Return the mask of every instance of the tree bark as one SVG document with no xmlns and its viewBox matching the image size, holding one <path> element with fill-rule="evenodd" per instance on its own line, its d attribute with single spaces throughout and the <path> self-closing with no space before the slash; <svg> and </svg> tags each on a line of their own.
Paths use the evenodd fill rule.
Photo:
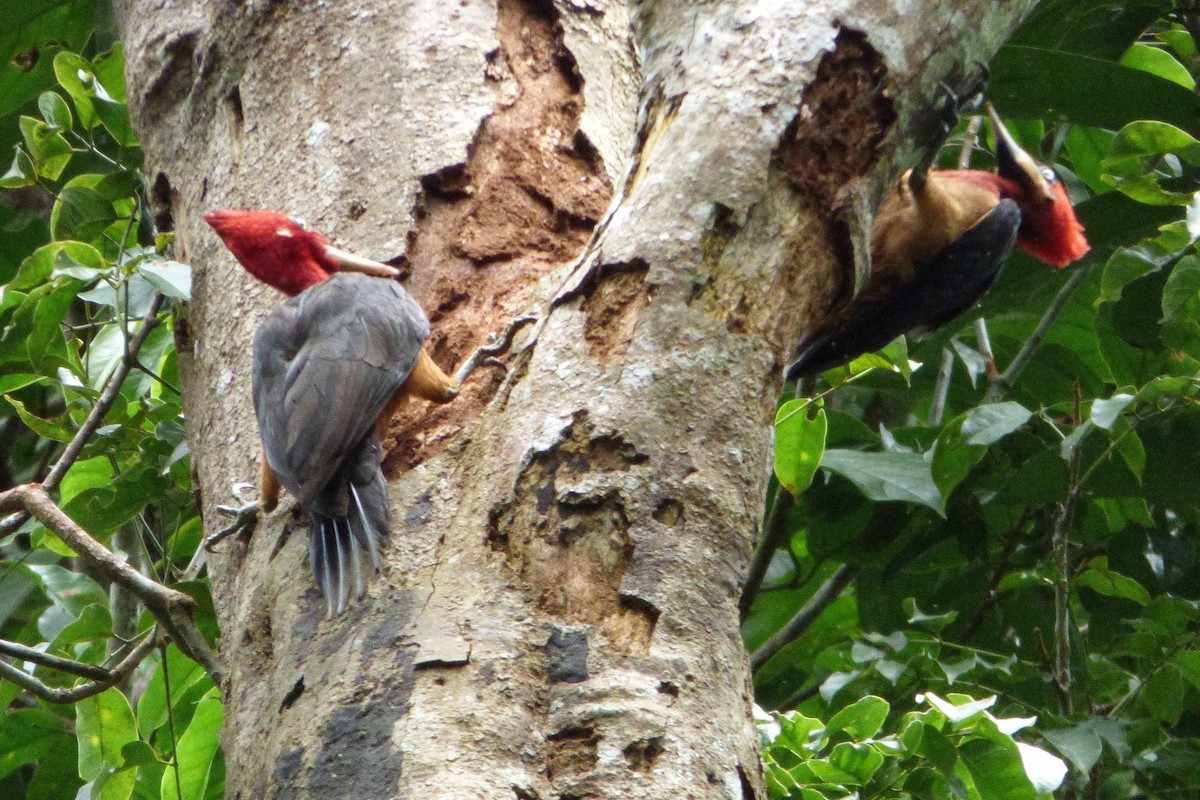
<svg viewBox="0 0 1200 800">
<path fill-rule="evenodd" d="M 209 531 L 233 484 L 256 475 L 257 441 L 248 388 L 252 328 L 280 298 L 245 275 L 201 222 L 203 211 L 223 207 L 271 207 L 300 215 L 342 247 L 397 264 L 433 321 L 433 357 L 448 370 L 513 315 L 532 308 L 544 321 L 521 338 L 507 375 L 474 380 L 464 398 L 443 409 L 412 406 L 387 441 L 393 528 L 383 571 L 347 614 L 327 622 L 304 558 L 305 523 L 285 507 L 265 519 L 249 541 L 229 542 L 209 562 L 226 672 L 224 746 L 228 797 L 763 798 L 746 658 L 738 632 L 737 596 L 760 523 L 781 367 L 810 320 L 852 290 L 874 201 L 938 134 L 932 100 L 938 80 L 962 89 L 1032 5 L 937 2 L 608 2 L 604 0 L 366 0 L 357 4 L 118 0 L 133 109 L 161 222 L 175 227 L 179 254 L 195 266 L 194 302 L 179 347 L 194 468 Z"/>
</svg>

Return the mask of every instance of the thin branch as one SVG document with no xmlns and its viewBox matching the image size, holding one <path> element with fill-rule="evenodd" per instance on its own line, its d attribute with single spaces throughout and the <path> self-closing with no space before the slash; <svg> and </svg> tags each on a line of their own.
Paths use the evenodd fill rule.
<svg viewBox="0 0 1200 800">
<path fill-rule="evenodd" d="M 966 169 L 969 167 L 971 155 L 976 144 L 978 134 L 982 126 L 983 119 L 982 115 L 973 115 L 969 120 L 965 131 L 957 165 L 959 169 Z"/>
<path fill-rule="evenodd" d="M 1039 322 L 1035 330 L 1005 371 L 989 380 L 984 402 L 989 403 L 999 401 L 1009 391 L 1043 340 L 1054 323 L 1061 314 L 1072 295 L 1090 274 L 1092 268 L 1083 268 L 1075 271 L 1059 291 Z"/>
<path fill-rule="evenodd" d="M 44 487 L 36 484 L 24 484 L 0 493 L 0 513 L 22 509 L 37 519 L 87 562 L 96 573 L 108 581 L 119 583 L 135 594 L 173 637 L 180 650 L 203 666 L 219 686 L 222 668 L 189 615 L 195 604 L 190 596 L 157 583 L 128 565 L 87 533 L 53 502 Z"/>
<path fill-rule="evenodd" d="M 947 397 L 953 372 L 954 354 L 950 347 L 943 348 L 941 361 L 934 389 L 929 416 L 929 426 L 939 426 L 943 419 Z"/>
<path fill-rule="evenodd" d="M 794 503 L 794 499 L 790 492 L 782 486 L 778 486 L 764 528 L 763 537 L 751 563 L 739 603 L 740 618 L 744 620 L 748 615 L 755 599 L 761 588 L 762 582 L 776 551 L 787 536 L 789 519 Z"/>
<path fill-rule="evenodd" d="M 778 631 L 751 655 L 751 667 L 755 670 L 760 668 L 784 647 L 801 636 L 818 616 L 835 600 L 855 576 L 855 570 L 844 563 L 832 573 L 794 616 Z"/>
<path fill-rule="evenodd" d="M 162 294 L 156 292 L 139 330 L 130 342 L 129 347 L 130 356 L 122 359 L 117 365 L 88 416 L 40 485 L 48 492 L 54 491 L 72 466 L 95 431 L 100 426 L 115 400 L 126 378 L 136 363 L 136 356 L 152 330 L 161 323 L 157 316 L 165 300 Z M 0 536 L 6 535 L 22 525 L 28 518 L 28 514 L 20 513 L 9 517 L 0 522 Z"/>
<path fill-rule="evenodd" d="M 41 681 L 7 662 L 0 659 L 0 677 L 10 680 L 41 699 L 55 703 L 73 703 L 100 693 L 127 678 L 144 658 L 155 649 L 158 637 L 150 634 L 122 660 L 108 671 L 105 678 L 66 689 L 49 687 Z"/>
<path fill-rule="evenodd" d="M 974 326 L 978 350 L 986 358 L 986 373 L 990 378 L 998 374 L 998 371 L 995 364 L 995 358 L 985 318 L 980 317 L 975 320 Z"/>
<path fill-rule="evenodd" d="M 58 656 L 6 640 L 0 640 L 0 655 L 7 656 L 94 680 L 101 681 L 107 680 L 112 676 L 109 671 L 93 664 L 89 664 Z"/>
<path fill-rule="evenodd" d="M 1076 510 L 1081 490 L 1080 476 L 1082 452 L 1078 443 L 1071 453 L 1068 493 L 1056 522 L 1052 542 L 1057 571 L 1054 587 L 1055 607 L 1055 628 L 1054 681 L 1059 694 L 1062 713 L 1069 714 L 1073 713 L 1071 658 L 1070 582 L 1070 534 L 1074 527 Z M 1074 421 L 1076 426 L 1081 425 L 1081 393 L 1078 380 L 1074 386 Z"/>
</svg>

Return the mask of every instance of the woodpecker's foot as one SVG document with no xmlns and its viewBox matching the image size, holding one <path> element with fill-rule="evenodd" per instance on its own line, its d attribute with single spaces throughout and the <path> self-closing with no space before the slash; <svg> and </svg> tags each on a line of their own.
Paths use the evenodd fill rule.
<svg viewBox="0 0 1200 800">
<path fill-rule="evenodd" d="M 454 385 L 448 390 L 449 398 L 453 398 L 460 392 L 463 385 L 472 372 L 484 364 L 500 366 L 506 368 L 495 356 L 506 351 L 511 347 L 514 336 L 522 327 L 537 321 L 538 317 L 528 316 L 521 316 L 512 320 L 498 336 L 493 335 L 489 343 L 477 349 L 460 367 L 454 375 Z"/>
<path fill-rule="evenodd" d="M 234 517 L 233 522 L 205 539 L 202 546 L 207 550 L 212 552 L 217 544 L 232 535 L 252 532 L 257 524 L 260 507 L 258 502 L 252 502 L 239 507 L 220 505 L 216 509 L 223 514 Z"/>
</svg>

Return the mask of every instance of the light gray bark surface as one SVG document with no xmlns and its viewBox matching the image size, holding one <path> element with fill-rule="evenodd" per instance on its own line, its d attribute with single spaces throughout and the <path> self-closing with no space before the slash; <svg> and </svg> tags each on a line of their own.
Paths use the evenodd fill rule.
<svg viewBox="0 0 1200 800">
<path fill-rule="evenodd" d="M 365 600 L 328 622 L 304 560 L 304 522 L 284 509 L 265 519 L 249 542 L 229 542 L 209 562 L 227 669 L 225 747 L 229 798 L 763 798 L 736 605 L 744 570 L 758 532 L 781 368 L 811 317 L 844 292 L 854 266 L 836 259 L 866 229 L 862 214 L 937 131 L 929 103 L 938 80 L 964 86 L 975 59 L 987 60 L 1031 3 L 687 1 L 624 4 L 599 0 L 238 4 L 197 0 L 117 0 L 128 60 L 129 95 L 159 204 L 171 210 L 181 252 L 197 270 L 189 329 L 180 349 L 194 465 L 210 532 L 231 485 L 257 474 L 257 441 L 249 394 L 249 344 L 255 324 L 280 298 L 245 275 L 202 224 L 201 212 L 219 207 L 269 207 L 296 213 L 345 248 L 406 265 L 409 286 L 433 319 L 435 357 L 447 370 L 514 314 L 530 307 L 544 316 L 500 385 L 480 379 L 458 411 L 411 410 L 391 438 L 392 538 Z"/>
</svg>

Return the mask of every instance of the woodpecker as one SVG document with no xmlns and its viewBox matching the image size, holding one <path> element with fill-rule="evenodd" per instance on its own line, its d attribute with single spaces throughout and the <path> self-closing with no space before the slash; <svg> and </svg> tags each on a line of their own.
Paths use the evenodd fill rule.
<svg viewBox="0 0 1200 800">
<path fill-rule="evenodd" d="M 262 443 L 259 509 L 270 512 L 278 502 L 280 484 L 309 513 L 309 559 L 317 583 L 323 594 L 329 619 L 345 610 L 352 583 L 357 597 L 365 594 L 365 564 L 378 570 L 380 545 L 388 530 L 387 491 L 381 468 L 382 440 L 394 412 L 411 396 L 443 404 L 456 397 L 464 380 L 485 358 L 507 347 L 515 328 L 532 319 L 519 318 L 509 325 L 498 344 L 479 349 L 452 378 L 440 370 L 423 346 L 431 331 L 422 307 L 394 280 L 399 272 L 390 266 L 341 251 L 295 218 L 278 212 L 221 210 L 205 214 L 205 219 L 241 264 L 254 276 L 290 297 L 259 325 L 253 340 L 252 392 Z"/>
<path fill-rule="evenodd" d="M 1082 225 L 1078 222 L 1068 195 L 1053 169 L 1037 162 L 1016 143 L 991 105 L 987 108 L 996 141 L 997 173 L 980 170 L 909 170 L 885 198 L 875 216 L 871 239 L 872 275 L 867 287 L 845 308 L 834 314 L 801 342 L 796 360 L 787 368 L 787 379 L 806 377 L 837 367 L 864 353 L 879 349 L 901 334 L 913 330 L 929 331 L 942 327 L 973 307 L 992 286 L 1015 245 L 1048 264 L 1061 268 L 1082 257 L 1089 249 Z"/>
</svg>

